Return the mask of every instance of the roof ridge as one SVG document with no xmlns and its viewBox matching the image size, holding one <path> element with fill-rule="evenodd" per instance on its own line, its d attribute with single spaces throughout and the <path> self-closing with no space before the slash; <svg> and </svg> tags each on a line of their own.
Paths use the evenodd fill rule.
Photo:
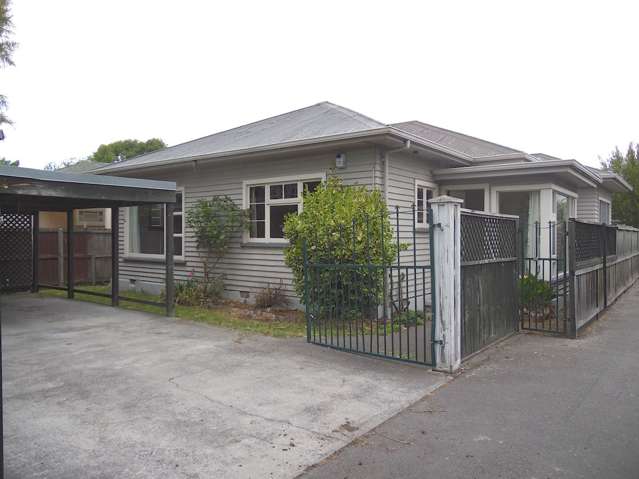
<svg viewBox="0 0 639 479">
<path fill-rule="evenodd" d="M 499 147 L 508 149 L 518 153 L 526 153 L 522 150 L 519 150 L 514 148 L 481 138 L 470 135 L 453 130 L 441 127 L 418 120 L 410 120 L 412 121 L 401 122 L 393 124 L 393 126 L 398 125 L 410 123 L 418 123 L 429 127 L 434 128 L 445 131 L 451 133 L 463 136 L 471 139 L 476 140 L 494 145 Z"/>
<path fill-rule="evenodd" d="M 226 133 L 238 129 L 247 127 L 255 124 L 287 115 L 309 109 L 320 105 L 327 104 L 333 107 L 339 107 L 327 101 L 322 102 L 316 103 L 308 106 L 296 109 L 280 114 L 274 115 L 241 125 L 223 130 L 210 134 L 162 148 L 162 149 L 149 152 L 129 158 L 121 162 L 117 162 L 117 164 L 124 164 L 129 161 L 143 157 L 147 155 L 153 154 L 159 151 L 165 151 L 180 146 L 198 141 L 224 133 Z M 98 168 L 92 171 L 97 171 L 103 168 L 106 168 L 114 163 L 109 163 L 102 167 Z"/>
<path fill-rule="evenodd" d="M 317 105 L 324 104 L 332 108 L 340 111 L 348 116 L 353 119 L 361 122 L 362 123 L 359 117 L 362 117 L 375 123 L 380 126 L 389 126 L 389 125 L 381 122 L 369 116 L 356 111 L 349 108 L 338 105 L 329 101 L 323 101 Z"/>
</svg>

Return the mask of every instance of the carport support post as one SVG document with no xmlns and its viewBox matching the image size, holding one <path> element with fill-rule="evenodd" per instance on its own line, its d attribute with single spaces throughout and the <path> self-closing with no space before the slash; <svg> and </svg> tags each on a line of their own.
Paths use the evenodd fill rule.
<svg viewBox="0 0 639 479">
<path fill-rule="evenodd" d="M 74 285 L 75 281 L 74 274 L 75 272 L 74 263 L 74 212 L 73 209 L 67 211 L 67 295 L 69 299 L 74 299 Z"/>
<path fill-rule="evenodd" d="M 38 286 L 39 284 L 39 212 L 35 211 L 33 214 L 32 229 L 32 259 L 33 263 L 32 272 L 32 292 L 38 292 L 39 288 Z"/>
<path fill-rule="evenodd" d="M 111 257 L 112 263 L 111 267 L 112 273 L 111 298 L 112 306 L 116 307 L 119 306 L 119 208 L 114 206 L 111 210 Z"/>
<path fill-rule="evenodd" d="M 461 367 L 461 306 L 460 302 L 461 294 L 461 249 L 460 232 L 461 210 L 462 200 L 447 196 L 441 196 L 429 201 L 433 214 L 433 225 L 430 233 L 434 242 L 432 268 L 435 279 L 435 311 L 437 312 L 435 320 L 435 369 L 444 372 L 453 373 Z"/>
<path fill-rule="evenodd" d="M 165 277 L 166 305 L 166 315 L 170 317 L 174 316 L 175 311 L 174 298 L 174 240 L 173 236 L 174 232 L 173 224 L 174 218 L 174 203 L 165 203 L 165 230 L 166 234 L 165 245 L 165 263 L 166 268 Z"/>
</svg>

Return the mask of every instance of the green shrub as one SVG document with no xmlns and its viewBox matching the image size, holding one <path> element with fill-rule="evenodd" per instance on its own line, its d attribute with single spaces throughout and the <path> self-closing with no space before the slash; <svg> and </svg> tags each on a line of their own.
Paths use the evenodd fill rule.
<svg viewBox="0 0 639 479">
<path fill-rule="evenodd" d="M 285 221 L 284 232 L 290 243 L 285 250 L 285 262 L 293 271 L 295 289 L 302 301 L 308 301 L 318 314 L 331 314 L 337 307 L 341 308 L 340 313 L 344 314 L 345 310 L 361 312 L 379 305 L 383 292 L 384 266 L 392 263 L 397 253 L 397 246 L 393 238 L 393 232 L 384 200 L 380 190 L 370 190 L 362 186 L 344 186 L 337 178 L 332 178 L 311 193 L 305 191 L 303 212 L 298 215 L 288 215 Z M 304 258 L 305 250 L 310 264 L 342 265 L 339 267 L 327 267 L 315 266 L 309 269 L 309 286 L 305 300 L 304 283 Z"/>
<path fill-rule="evenodd" d="M 553 291 L 550 283 L 533 275 L 524 275 L 521 279 L 519 283 L 522 305 L 546 305 L 551 303 L 553 295 Z"/>
<path fill-rule="evenodd" d="M 263 309 L 275 307 L 283 307 L 288 305 L 289 301 L 285 294 L 282 282 L 277 286 L 272 287 L 270 284 L 256 293 L 255 302 L 256 307 Z"/>
<path fill-rule="evenodd" d="M 219 302 L 223 295 L 224 291 L 223 275 L 211 276 L 208 280 L 204 279 L 198 280 L 190 272 L 189 277 L 186 281 L 175 281 L 175 303 L 179 305 L 188 306 L 200 306 L 209 307 Z M 162 296 L 164 299 L 164 290 Z"/>
<path fill-rule="evenodd" d="M 233 200 L 226 196 L 221 196 L 206 200 L 199 200 L 195 205 L 186 211 L 186 224 L 192 229 L 197 242 L 197 247 L 204 256 L 204 278 L 194 286 L 190 284 L 183 287 L 187 289 L 197 289 L 201 297 L 201 301 L 205 303 L 217 302 L 222 296 L 224 289 L 224 276 L 215 271 L 219 262 L 228 251 L 232 239 L 247 226 L 247 216 L 246 211 L 237 206 Z"/>
</svg>

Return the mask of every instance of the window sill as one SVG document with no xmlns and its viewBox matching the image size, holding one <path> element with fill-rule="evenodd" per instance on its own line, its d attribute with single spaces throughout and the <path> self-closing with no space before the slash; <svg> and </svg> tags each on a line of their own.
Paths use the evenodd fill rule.
<svg viewBox="0 0 639 479">
<path fill-rule="evenodd" d="M 124 261 L 131 262 L 144 262 L 165 264 L 165 259 L 164 257 L 149 255 L 123 255 L 122 258 Z M 186 264 L 186 261 L 184 257 L 177 257 L 177 255 L 174 259 L 174 264 Z"/>
<path fill-rule="evenodd" d="M 246 241 L 241 243 L 241 248 L 261 248 L 278 249 L 282 249 L 286 247 L 291 243 L 287 242 L 258 242 Z"/>
</svg>

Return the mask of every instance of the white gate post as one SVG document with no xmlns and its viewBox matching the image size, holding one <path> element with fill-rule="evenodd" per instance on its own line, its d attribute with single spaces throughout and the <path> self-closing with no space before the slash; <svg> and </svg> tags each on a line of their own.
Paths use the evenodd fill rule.
<svg viewBox="0 0 639 479">
<path fill-rule="evenodd" d="M 431 234 L 434 241 L 434 253 L 432 273 L 435 279 L 435 335 L 434 340 L 439 342 L 435 345 L 436 370 L 451 373 L 455 372 L 461 365 L 461 265 L 460 216 L 463 200 L 447 196 L 441 196 L 429 201 L 433 214 L 433 224 Z"/>
</svg>

